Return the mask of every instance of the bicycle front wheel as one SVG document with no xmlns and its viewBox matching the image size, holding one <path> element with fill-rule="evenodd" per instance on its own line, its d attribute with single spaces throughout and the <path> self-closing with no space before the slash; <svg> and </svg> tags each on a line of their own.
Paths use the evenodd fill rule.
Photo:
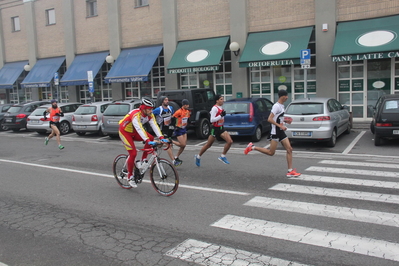
<svg viewBox="0 0 399 266">
<path fill-rule="evenodd" d="M 179 183 L 179 179 L 177 171 L 174 167 L 168 160 L 164 159 L 158 159 L 158 164 L 154 163 L 152 164 L 150 174 L 150 178 L 152 185 L 156 191 L 160 194 L 164 196 L 171 196 L 177 191 Z"/>
<path fill-rule="evenodd" d="M 122 154 L 117 156 L 114 160 L 113 165 L 113 173 L 118 185 L 125 189 L 129 189 L 133 188 L 129 185 L 127 178 L 128 180 L 127 161 L 127 155 Z"/>
</svg>

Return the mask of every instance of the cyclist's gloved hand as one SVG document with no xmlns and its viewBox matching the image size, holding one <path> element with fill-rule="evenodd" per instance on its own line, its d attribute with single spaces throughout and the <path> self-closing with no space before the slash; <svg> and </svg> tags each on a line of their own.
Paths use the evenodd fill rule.
<svg viewBox="0 0 399 266">
<path fill-rule="evenodd" d="M 226 114 L 226 111 L 224 109 L 221 113 L 221 115 L 223 118 Z"/>
<path fill-rule="evenodd" d="M 167 139 L 163 139 L 165 138 L 161 139 L 160 138 L 161 142 L 168 143 L 170 141 Z"/>
<path fill-rule="evenodd" d="M 153 141 L 149 141 L 148 144 L 152 146 L 156 146 L 157 144 L 157 142 Z"/>
</svg>

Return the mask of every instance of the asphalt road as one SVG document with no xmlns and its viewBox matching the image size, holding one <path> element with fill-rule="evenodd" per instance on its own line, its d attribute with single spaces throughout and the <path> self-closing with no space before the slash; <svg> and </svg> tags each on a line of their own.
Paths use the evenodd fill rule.
<svg viewBox="0 0 399 266">
<path fill-rule="evenodd" d="M 371 133 L 361 129 L 339 138 L 336 148 L 326 148 L 323 144 L 294 143 L 294 165 L 302 174 L 301 178 L 289 179 L 283 176 L 286 170 L 285 153 L 280 149 L 273 158 L 254 153 L 243 155 L 243 149 L 250 140 L 237 137 L 227 157 L 232 165 L 225 165 L 217 160 L 224 143 L 218 141 L 202 158 L 200 169 L 194 165 L 193 158 L 204 142 L 190 135 L 189 144 L 181 157 L 183 165 L 178 168 L 181 184 L 176 194 L 168 198 L 158 195 L 146 179 L 137 189 L 122 190 L 113 179 L 111 171 L 112 160 L 117 154 L 124 153 L 124 149 L 118 140 L 92 135 L 80 137 L 73 133 L 62 137 L 65 150 L 59 151 L 54 140 L 44 147 L 43 136 L 30 132 L 0 132 L 0 139 L 0 207 L 0 264 L 13 265 L 250 265 L 314 265 L 399 265 L 398 218 L 399 195 L 397 141 L 381 147 L 374 147 Z M 257 145 L 267 146 L 268 142 L 263 138 Z"/>
</svg>

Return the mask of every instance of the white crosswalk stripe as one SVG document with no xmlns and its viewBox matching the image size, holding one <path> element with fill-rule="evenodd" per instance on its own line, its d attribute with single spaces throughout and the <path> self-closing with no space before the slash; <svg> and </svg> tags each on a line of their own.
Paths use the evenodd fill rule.
<svg viewBox="0 0 399 266">
<path fill-rule="evenodd" d="M 230 230 L 232 230 L 269 237 L 306 244 L 356 253 L 390 260 L 399 261 L 399 244 L 380 240 L 375 240 L 370 238 L 355 236 L 334 232 L 324 231 L 306 227 L 280 223 L 231 215 L 226 215 L 220 220 L 211 225 L 212 226 Z"/>
<path fill-rule="evenodd" d="M 399 165 L 394 163 L 384 163 L 349 161 L 344 161 L 325 159 L 318 162 L 318 166 L 310 166 L 304 171 L 309 172 L 317 172 L 321 174 L 302 174 L 299 178 L 291 179 L 286 183 L 278 183 L 267 190 L 281 193 L 279 197 L 256 196 L 242 204 L 245 206 L 259 208 L 266 211 L 283 212 L 287 215 L 301 214 L 316 222 L 321 218 L 333 218 L 337 224 L 347 221 L 361 224 L 360 228 L 366 231 L 369 226 L 371 233 L 366 236 L 359 235 L 359 231 L 350 235 L 348 231 L 340 232 L 336 229 L 332 231 L 300 225 L 275 221 L 271 217 L 264 219 L 245 217 L 241 215 L 227 214 L 209 226 L 223 230 L 233 231 L 265 237 L 270 241 L 277 240 L 329 249 L 386 260 L 392 263 L 399 262 L 399 241 L 385 240 L 378 235 L 378 227 L 391 227 L 395 235 L 399 226 L 399 213 L 357 208 L 372 201 L 374 207 L 381 203 L 399 204 L 399 196 L 397 192 L 399 188 L 399 182 L 392 181 L 392 178 L 399 178 L 399 174 L 396 170 Z M 167 255 L 203 265 L 252 265 L 250 261 L 257 265 L 303 265 L 298 262 L 292 262 L 267 255 L 258 254 L 192 239 L 188 239 L 170 251 Z M 335 198 L 335 202 L 345 202 L 345 206 L 339 206 L 295 200 L 295 197 L 318 195 L 310 200 L 317 201 L 323 197 L 323 202 Z M 389 192 L 396 190 L 393 194 L 377 193 L 387 188 Z M 339 185 L 341 189 L 331 188 L 335 185 Z M 238 254 L 246 254 L 237 259 Z M 254 257 L 262 262 L 253 261 Z M 202 252 L 208 256 L 201 257 Z M 333 166 L 335 167 L 323 167 L 323 165 Z M 310 255 L 305 253 L 304 258 Z M 391 230 L 385 228 L 381 231 Z M 287 196 L 291 199 L 283 199 Z M 389 211 L 391 207 L 386 207 Z"/>
</svg>

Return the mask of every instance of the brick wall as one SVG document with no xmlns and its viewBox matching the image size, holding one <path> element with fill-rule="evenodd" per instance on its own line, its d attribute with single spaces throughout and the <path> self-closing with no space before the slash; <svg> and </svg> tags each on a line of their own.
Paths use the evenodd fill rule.
<svg viewBox="0 0 399 266">
<path fill-rule="evenodd" d="M 62 1 L 45 0 L 42 0 L 34 2 L 34 13 L 36 22 L 38 54 L 37 55 L 38 58 L 44 58 L 60 56 L 65 55 L 64 28 L 63 14 L 62 7 Z M 53 9 L 55 10 L 55 18 L 56 24 L 52 25 L 47 25 L 47 17 L 46 10 Z"/>
<path fill-rule="evenodd" d="M 163 40 L 162 29 L 162 21 L 161 0 L 151 0 L 149 6 L 139 7 L 135 8 L 135 1 L 131 0 L 121 0 L 120 4 L 122 45 L 123 48 L 137 47 L 147 45 L 162 44 Z"/>
<path fill-rule="evenodd" d="M 188 0 L 177 0 L 178 30 L 178 40 L 185 40 L 207 38 L 212 37 L 225 36 L 230 34 L 230 22 L 229 1 L 227 0 L 210 1 Z"/>
<path fill-rule="evenodd" d="M 356 0 L 337 0 L 337 21 L 348 21 L 355 20 L 372 18 L 399 14 L 399 0 L 364 0 L 360 1 Z"/>
<path fill-rule="evenodd" d="M 98 16 L 90 17 L 86 17 L 86 1 L 81 0 L 77 1 L 74 1 L 74 14 L 75 18 L 76 40 L 76 44 L 77 54 L 88 53 L 100 51 L 104 51 L 109 50 L 108 21 L 108 15 L 107 13 L 108 9 L 106 0 L 97 1 L 97 6 Z"/>
<path fill-rule="evenodd" d="M 248 0 L 248 8 L 249 32 L 256 32 L 295 28 L 309 26 L 313 26 L 315 23 L 315 9 L 314 0 L 287 0 L 283 1 L 279 0 Z"/>
<path fill-rule="evenodd" d="M 4 62 L 12 62 L 24 60 L 27 60 L 28 56 L 28 48 L 26 27 L 25 16 L 25 7 L 21 4 L 17 5 L 2 6 L 2 9 L 0 10 L 3 27 L 3 35 L 5 55 Z M 20 20 L 21 30 L 17 32 L 12 32 L 12 24 L 11 17 L 19 16 Z"/>
</svg>

